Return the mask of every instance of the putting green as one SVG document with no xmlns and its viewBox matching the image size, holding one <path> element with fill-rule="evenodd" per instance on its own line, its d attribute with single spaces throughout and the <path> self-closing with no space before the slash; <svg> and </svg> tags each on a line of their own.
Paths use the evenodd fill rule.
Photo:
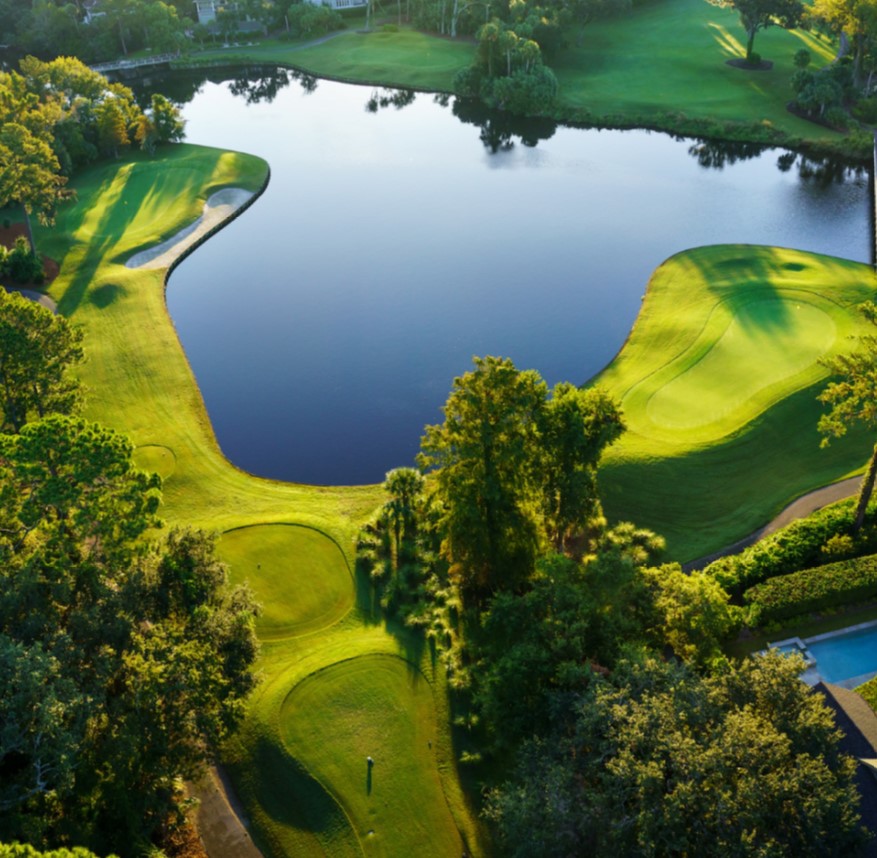
<svg viewBox="0 0 877 858">
<path fill-rule="evenodd" d="M 795 386 L 795 378 L 800 377 L 799 388 L 808 382 L 806 371 L 836 343 L 837 327 L 828 313 L 808 301 L 808 296 L 790 295 L 754 300 L 732 312 L 725 302 L 718 306 L 698 341 L 667 370 L 675 375 L 650 397 L 646 412 L 649 420 L 663 428 L 678 430 L 694 429 L 729 420 L 740 426 L 749 421 L 753 402 L 770 403 L 772 390 L 784 391 Z"/>
<path fill-rule="evenodd" d="M 282 524 L 271 524 L 238 528 L 222 534 L 218 546 L 219 555 L 230 566 L 232 579 L 236 582 L 248 581 L 264 610 L 257 623 L 259 638 L 272 639 L 288 637 L 325 628 L 343 617 L 353 604 L 355 596 L 353 580 L 345 558 L 339 547 L 325 535 L 311 528 Z"/>
<path fill-rule="evenodd" d="M 686 562 L 750 534 L 796 497 L 861 470 L 871 445 L 858 431 L 822 450 L 816 425 L 823 410 L 816 399 L 828 376 L 818 359 L 851 349 L 851 338 L 869 331 L 856 306 L 875 295 L 877 280 L 870 266 L 794 250 L 768 247 L 728 245 L 697 248 L 671 257 L 654 272 L 629 341 L 608 368 L 595 379 L 622 402 L 628 431 L 608 450 L 601 468 L 602 497 L 609 520 L 629 520 L 666 536 L 669 558 Z"/>
<path fill-rule="evenodd" d="M 431 686 L 419 669 L 402 658 L 384 655 L 366 655 L 333 665 L 306 678 L 289 693 L 281 708 L 281 735 L 288 752 L 328 789 L 344 809 L 367 855 L 403 856 L 407 855 L 458 856 L 464 853 L 464 845 L 447 804 L 436 759 L 436 720 Z M 372 767 L 366 762 L 369 756 L 375 761 Z"/>
</svg>

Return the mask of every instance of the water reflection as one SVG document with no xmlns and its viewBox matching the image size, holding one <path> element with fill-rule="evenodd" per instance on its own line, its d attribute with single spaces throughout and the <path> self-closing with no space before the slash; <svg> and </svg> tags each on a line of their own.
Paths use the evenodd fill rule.
<svg viewBox="0 0 877 858">
<path fill-rule="evenodd" d="M 461 100 L 321 81 L 315 93 L 260 68 L 242 89 L 238 72 L 216 70 L 152 85 L 159 90 L 195 94 L 183 109 L 189 142 L 258 154 L 271 164 L 271 182 L 258 203 L 175 269 L 167 293 L 168 306 L 202 393 L 221 448 L 236 465 L 259 475 L 315 483 L 378 482 L 389 468 L 412 463 L 424 424 L 437 422 L 453 378 L 469 369 L 472 354 L 498 354 L 539 371 L 548 382 L 583 382 L 610 361 L 629 333 L 651 273 L 664 259 L 688 247 L 717 243 L 769 243 L 863 260 L 869 259 L 867 183 L 855 175 L 823 185 L 804 177 L 833 174 L 831 169 L 776 150 L 757 153 L 719 148 L 713 141 L 680 140 L 656 132 L 583 130 L 508 116 Z M 363 109 L 374 98 L 376 112 Z"/>
<path fill-rule="evenodd" d="M 777 158 L 777 169 L 781 172 L 788 172 L 797 165 L 798 174 L 802 180 L 823 186 L 834 184 L 841 184 L 849 180 L 866 178 L 868 173 L 864 165 L 856 165 L 834 157 L 814 157 L 790 151 L 782 151 Z M 711 139 L 697 139 L 688 149 L 690 155 L 695 158 L 701 167 L 721 170 L 730 165 L 760 157 L 773 148 L 758 143 L 727 141 Z"/>
<path fill-rule="evenodd" d="M 407 89 L 388 89 L 386 88 L 381 91 L 374 90 L 371 96 L 366 103 L 365 110 L 370 113 L 376 113 L 381 109 L 392 107 L 398 110 L 410 105 L 414 102 L 416 94 L 415 91 Z"/>
</svg>

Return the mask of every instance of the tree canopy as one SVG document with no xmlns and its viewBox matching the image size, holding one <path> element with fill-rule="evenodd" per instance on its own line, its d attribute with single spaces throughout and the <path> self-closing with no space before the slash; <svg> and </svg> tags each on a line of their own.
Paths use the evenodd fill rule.
<svg viewBox="0 0 877 858">
<path fill-rule="evenodd" d="M 63 317 L 16 293 L 8 293 L 0 287 L 0 432 L 18 432 L 28 420 L 52 413 L 71 414 L 79 404 L 80 384 L 70 371 L 83 359 L 82 334 Z"/>
<path fill-rule="evenodd" d="M 475 369 L 454 380 L 453 388 L 444 407 L 445 423 L 426 427 L 418 460 L 422 469 L 435 469 L 436 490 L 442 509 L 443 551 L 450 565 L 450 576 L 460 582 L 463 590 L 479 598 L 501 589 L 515 589 L 532 573 L 539 548 L 550 539 L 561 546 L 587 529 L 589 518 L 599 515 L 600 507 L 596 492 L 596 469 L 602 450 L 619 436 L 624 427 L 618 406 L 599 389 L 583 391 L 565 383 L 557 386 L 549 397 L 547 386 L 534 370 L 519 371 L 509 359 L 474 357 Z"/>
<path fill-rule="evenodd" d="M 844 856 L 854 854 L 865 838 L 859 820 L 853 760 L 839 753 L 833 717 L 825 702 L 798 679 L 802 661 L 775 654 L 750 659 L 712 677 L 702 677 L 687 667 L 647 657 L 620 664 L 609 677 L 595 679 L 573 703 L 564 708 L 552 732 L 526 744 L 518 757 L 514 778 L 488 795 L 488 813 L 498 826 L 507 854 L 523 858 L 579 854 L 636 856 L 719 855 L 734 858 L 797 856 Z"/>
<path fill-rule="evenodd" d="M 247 589 L 229 587 L 226 569 L 214 556 L 212 536 L 192 530 L 173 530 L 162 538 L 148 538 L 156 525 L 161 480 L 133 468 L 131 443 L 117 433 L 81 419 L 55 414 L 0 438 L 0 665 L 5 679 L 0 692 L 0 839 L 25 839 L 33 843 L 77 842 L 102 852 L 112 848 L 123 855 L 136 854 L 177 806 L 176 779 L 193 777 L 241 717 L 244 698 L 255 683 L 254 603 Z"/>
</svg>

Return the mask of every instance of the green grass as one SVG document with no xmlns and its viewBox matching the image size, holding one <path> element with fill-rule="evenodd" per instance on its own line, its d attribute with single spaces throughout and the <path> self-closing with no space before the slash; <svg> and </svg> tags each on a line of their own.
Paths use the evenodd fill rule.
<svg viewBox="0 0 877 858">
<path fill-rule="evenodd" d="M 639 317 L 623 350 L 597 380 L 620 398 L 629 430 L 606 455 L 601 475 L 606 510 L 612 520 L 631 520 L 665 535 L 673 559 L 690 560 L 732 543 L 758 528 L 795 497 L 860 470 L 872 444 L 860 431 L 821 450 L 815 426 L 822 409 L 815 399 L 827 376 L 817 359 L 851 348 L 850 337 L 866 328 L 854 307 L 874 295 L 877 280 L 870 266 L 791 250 L 746 246 L 716 246 L 687 251 L 668 260 L 652 276 Z"/>
<path fill-rule="evenodd" d="M 206 197 L 223 186 L 259 189 L 265 180 L 268 165 L 252 156 L 181 144 L 163 149 L 153 157 L 138 153 L 125 160 L 99 165 L 75 177 L 78 201 L 62 207 L 55 229 L 39 228 L 37 238 L 40 251 L 61 262 L 61 273 L 48 289 L 61 311 L 83 330 L 87 359 L 80 373 L 87 388 L 86 414 L 131 436 L 138 465 L 155 470 L 164 478 L 163 516 L 169 524 L 193 524 L 224 534 L 219 549 L 231 565 L 234 580 L 247 577 L 266 607 L 259 626 L 265 646 L 258 666 L 264 680 L 252 698 L 244 724 L 228 751 L 230 764 L 257 839 L 267 855 L 360 854 L 356 833 L 369 821 L 343 812 L 334 797 L 340 785 L 323 786 L 286 750 L 278 727 L 283 702 L 301 680 L 352 657 L 391 654 L 419 664 L 425 656 L 415 640 L 386 628 L 358 606 L 359 591 L 351 574 L 354 538 L 360 525 L 384 498 L 379 487 L 309 487 L 256 478 L 230 465 L 220 452 L 194 378 L 167 313 L 164 298 L 164 272 L 126 269 L 124 261 L 139 249 L 164 240 L 200 215 Z M 443 677 L 432 675 L 429 694 L 404 694 L 395 705 L 435 726 L 434 756 L 421 756 L 406 776 L 409 794 L 443 795 L 443 815 L 429 818 L 442 828 L 428 835 L 439 844 L 466 835 L 474 854 L 482 854 L 480 827 L 461 790 L 451 746 Z M 403 829 L 410 823 L 410 807 L 393 806 L 381 818 L 389 829 Z"/>
<path fill-rule="evenodd" d="M 357 835 L 364 854 L 390 856 L 421 854 L 427 843 L 430 856 L 457 856 L 463 852 L 463 843 L 455 828 L 443 795 L 436 759 L 436 728 L 432 688 L 418 668 L 400 658 L 371 655 L 344 661 L 304 680 L 286 698 L 280 714 L 284 743 L 321 783 L 332 784 L 332 792 L 351 820 L 356 820 Z M 425 770 L 434 774 L 427 782 L 421 775 Z M 371 767 L 366 763 L 369 755 L 376 761 Z"/>
<path fill-rule="evenodd" d="M 623 16 L 588 25 L 578 48 L 576 32 L 570 33 L 571 46 L 549 60 L 560 84 L 557 106 L 551 111 L 558 119 L 627 126 L 638 125 L 744 139 L 803 141 L 819 144 L 836 144 L 843 135 L 793 116 L 785 107 L 792 97 L 793 55 L 803 47 L 811 51 L 815 68 L 831 60 L 836 50 L 835 42 L 808 32 L 773 27 L 758 34 L 754 49 L 775 64 L 770 71 L 748 71 L 728 66 L 725 61 L 744 56 L 744 33 L 735 12 L 715 7 L 702 0 L 645 0 Z M 471 37 L 452 40 L 403 28 L 398 32 L 347 32 L 316 44 L 268 41 L 258 46 L 209 51 L 191 56 L 190 62 L 271 62 L 290 65 L 320 75 L 354 81 L 451 92 L 454 74 L 474 60 L 474 44 Z"/>
<path fill-rule="evenodd" d="M 649 0 L 624 17 L 598 22 L 586 29 L 582 47 L 565 52 L 554 65 L 560 85 L 561 105 L 601 116 L 633 116 L 642 121 L 659 120 L 663 115 L 683 113 L 690 118 L 762 124 L 798 137 L 824 140 L 838 135 L 793 116 L 785 108 L 792 95 L 790 80 L 795 70 L 792 56 L 803 47 L 811 51 L 815 67 L 832 59 L 835 45 L 803 31 L 786 31 L 776 26 L 758 34 L 754 49 L 775 64 L 770 71 L 746 71 L 726 65 L 726 60 L 745 56 L 745 35 L 735 12 L 714 7 L 703 0 Z"/>
<path fill-rule="evenodd" d="M 286 525 L 257 525 L 228 531 L 221 537 L 218 548 L 220 556 L 229 564 L 235 581 L 249 583 L 263 609 L 256 628 L 262 640 L 281 638 L 318 630 L 340 620 L 353 605 L 355 596 L 351 573 L 342 550 L 323 534 L 313 529 Z"/>
<path fill-rule="evenodd" d="M 474 46 L 469 39 L 451 40 L 428 35 L 405 27 L 394 33 L 384 33 L 378 29 L 369 33 L 348 31 L 339 33 L 316 45 L 308 41 L 285 42 L 270 40 L 251 46 L 240 46 L 227 49 L 210 49 L 190 55 L 185 64 L 221 63 L 273 63 L 300 68 L 316 75 L 339 79 L 432 91 L 451 91 L 454 75 L 472 62 Z"/>
</svg>

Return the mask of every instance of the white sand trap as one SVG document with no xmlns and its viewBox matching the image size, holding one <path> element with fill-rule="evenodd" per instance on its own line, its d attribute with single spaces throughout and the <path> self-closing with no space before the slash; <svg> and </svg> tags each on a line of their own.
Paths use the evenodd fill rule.
<svg viewBox="0 0 877 858">
<path fill-rule="evenodd" d="M 225 188 L 211 195 L 205 203 L 202 215 L 194 222 L 163 242 L 151 248 L 138 252 L 125 262 L 127 268 L 154 269 L 167 268 L 187 249 L 197 242 L 206 234 L 229 218 L 242 206 L 254 196 L 253 192 L 238 188 Z"/>
</svg>

